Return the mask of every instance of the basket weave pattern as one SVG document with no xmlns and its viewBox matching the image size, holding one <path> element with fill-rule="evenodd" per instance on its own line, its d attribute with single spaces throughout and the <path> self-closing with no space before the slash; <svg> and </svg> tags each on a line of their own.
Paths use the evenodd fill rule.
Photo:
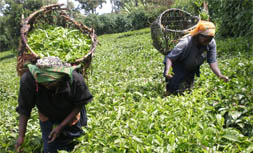
<svg viewBox="0 0 253 153">
<path fill-rule="evenodd" d="M 189 13 L 180 9 L 173 8 L 167 10 L 160 14 L 157 18 L 151 25 L 151 35 L 153 42 L 153 46 L 161 53 L 165 55 L 175 46 L 180 38 L 195 27 L 199 20 L 199 18 L 195 16 L 193 16 Z"/>
<path fill-rule="evenodd" d="M 35 63 L 37 59 L 41 58 L 32 50 L 27 42 L 27 38 L 28 34 L 34 27 L 35 26 L 39 24 L 47 24 L 61 26 L 67 28 L 75 28 L 79 30 L 84 34 L 89 36 L 92 42 L 92 43 L 91 47 L 88 53 L 81 58 L 76 60 L 75 62 L 71 63 L 73 65 L 82 63 L 82 72 L 84 76 L 85 74 L 87 69 L 90 66 L 95 49 L 98 42 L 97 41 L 96 37 L 95 30 L 84 25 L 83 24 L 76 21 L 68 16 L 66 12 L 67 8 L 62 8 L 63 4 L 54 4 L 46 6 L 45 6 L 29 15 L 27 18 L 22 20 L 21 25 L 21 39 L 19 45 L 17 61 L 17 67 L 16 67 L 18 75 L 21 76 L 28 69 L 24 67 L 24 64 L 28 62 Z"/>
</svg>

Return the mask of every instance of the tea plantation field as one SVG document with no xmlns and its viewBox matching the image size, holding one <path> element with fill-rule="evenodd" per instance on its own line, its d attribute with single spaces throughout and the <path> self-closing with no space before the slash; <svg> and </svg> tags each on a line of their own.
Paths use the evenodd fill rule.
<svg viewBox="0 0 253 153">
<path fill-rule="evenodd" d="M 153 48 L 150 35 L 150 28 L 117 34 L 103 35 L 98 37 L 100 44 L 97 48 L 87 83 L 95 99 L 87 105 L 88 119 L 88 126 L 85 130 L 85 135 L 78 139 L 79 143 L 73 152 L 78 153 L 132 153 L 136 152 L 143 153 L 193 153 L 215 153 L 219 152 L 230 153 L 248 153 L 253 151 L 253 51 L 252 46 L 246 38 L 231 38 L 224 40 L 217 40 L 218 59 L 220 68 L 224 75 L 229 76 L 230 81 L 226 83 L 216 77 L 207 64 L 201 66 L 201 76 L 197 78 L 192 93 L 187 93 L 183 95 L 164 97 L 165 87 L 163 75 L 163 56 Z M 14 153 L 14 146 L 18 133 L 18 115 L 15 110 L 17 103 L 19 84 L 19 78 L 16 73 L 16 55 L 15 51 L 0 52 L 0 153 Z M 23 146 L 25 152 L 41 152 L 42 143 L 37 113 L 34 109 L 28 124 L 25 142 Z"/>
</svg>

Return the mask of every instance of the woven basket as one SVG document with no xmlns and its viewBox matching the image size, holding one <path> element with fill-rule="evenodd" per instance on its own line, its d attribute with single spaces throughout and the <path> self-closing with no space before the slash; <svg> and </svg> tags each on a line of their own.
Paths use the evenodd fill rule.
<svg viewBox="0 0 253 153">
<path fill-rule="evenodd" d="M 172 8 L 167 10 L 160 14 L 157 18 L 151 25 L 151 35 L 153 42 L 153 46 L 161 53 L 165 55 L 171 50 L 172 50 L 177 43 L 179 39 L 183 36 L 188 32 L 194 28 L 199 21 L 199 17 L 193 16 L 189 13 L 180 9 Z"/>
<path fill-rule="evenodd" d="M 85 77 L 87 71 L 86 71 L 89 67 L 91 63 L 92 59 L 97 43 L 96 34 L 95 35 L 95 30 L 84 25 L 76 21 L 68 16 L 66 12 L 67 8 L 62 8 L 63 4 L 53 4 L 51 5 L 45 6 L 31 14 L 26 19 L 22 19 L 21 26 L 21 39 L 19 45 L 19 51 L 17 59 L 17 66 L 16 68 L 19 76 L 20 76 L 28 69 L 24 67 L 24 63 L 30 62 L 34 63 L 40 58 L 32 49 L 27 42 L 27 38 L 28 34 L 33 28 L 35 24 L 47 24 L 61 26 L 67 28 L 74 28 L 78 29 L 84 34 L 89 36 L 92 42 L 91 48 L 90 49 L 88 53 L 81 58 L 76 60 L 75 62 L 71 63 L 73 65 L 78 64 L 82 64 L 82 68 L 81 71 Z"/>
</svg>

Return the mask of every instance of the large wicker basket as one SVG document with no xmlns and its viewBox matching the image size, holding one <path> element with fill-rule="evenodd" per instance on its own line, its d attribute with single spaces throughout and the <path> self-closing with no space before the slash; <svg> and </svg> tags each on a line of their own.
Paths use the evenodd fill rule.
<svg viewBox="0 0 253 153">
<path fill-rule="evenodd" d="M 76 21 L 69 16 L 67 14 L 67 9 L 66 8 L 62 8 L 63 4 L 53 4 L 51 5 L 45 6 L 31 14 L 25 19 L 22 19 L 21 28 L 21 38 L 19 46 L 19 51 L 17 59 L 17 71 L 19 76 L 20 76 L 28 69 L 24 67 L 25 62 L 30 62 L 35 63 L 37 59 L 41 58 L 31 49 L 27 41 L 27 37 L 29 32 L 34 28 L 34 25 L 39 23 L 42 24 L 47 24 L 60 26 L 68 28 L 74 28 L 78 29 L 84 34 L 89 36 L 92 42 L 91 48 L 90 49 L 88 53 L 81 58 L 76 60 L 76 61 L 70 64 L 74 65 L 77 64 L 81 64 L 82 66 L 81 72 L 82 72 L 84 76 L 91 63 L 92 59 L 97 44 L 96 33 L 95 35 L 95 30 L 84 25 Z"/>
<path fill-rule="evenodd" d="M 160 14 L 157 18 L 151 25 L 151 35 L 153 42 L 153 46 L 161 53 L 165 55 L 175 46 L 180 38 L 188 32 L 194 28 L 199 21 L 199 17 L 193 16 L 189 13 L 180 9 L 174 8 L 172 8 L 167 10 Z"/>
</svg>

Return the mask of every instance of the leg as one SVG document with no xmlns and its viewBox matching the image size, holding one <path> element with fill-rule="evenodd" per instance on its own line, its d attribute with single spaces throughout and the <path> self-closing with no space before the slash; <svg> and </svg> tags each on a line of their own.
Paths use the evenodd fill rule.
<svg viewBox="0 0 253 153">
<path fill-rule="evenodd" d="M 191 91 L 192 87 L 193 89 L 194 81 L 194 73 L 188 73 L 190 74 L 186 75 L 184 79 L 179 88 L 180 92 L 181 93 L 185 91 Z"/>
<path fill-rule="evenodd" d="M 176 62 L 173 66 L 173 73 L 174 73 L 173 77 L 169 80 L 166 81 L 168 81 L 166 85 L 166 90 L 170 92 L 171 93 L 176 94 L 180 92 L 180 86 L 184 80 L 188 73 L 188 71 L 183 68 L 184 67 L 180 65 L 182 64 L 178 64 Z"/>
<path fill-rule="evenodd" d="M 48 136 L 50 133 L 52 129 L 53 125 L 49 120 L 42 122 L 40 119 L 40 126 L 42 134 L 43 146 L 43 151 L 44 153 L 48 153 L 49 152 L 48 148 L 49 150 L 48 146 L 49 148 L 48 143 Z"/>
<path fill-rule="evenodd" d="M 53 128 L 54 123 L 49 120 L 48 120 L 44 122 L 40 121 L 40 125 L 42 133 L 43 145 L 43 152 L 46 153 L 57 153 L 57 150 L 64 150 L 69 151 L 73 150 L 73 149 L 75 145 L 73 142 L 74 137 L 76 136 L 80 136 L 80 135 L 82 131 L 77 127 L 73 126 L 74 128 L 69 127 L 67 130 L 72 129 L 70 130 L 72 133 L 72 137 L 68 135 L 66 135 L 67 132 L 67 134 L 70 132 L 68 131 L 66 132 L 64 128 L 63 130 L 59 137 L 56 138 L 54 142 L 48 143 L 48 137 Z M 79 121 L 78 123 L 80 124 Z"/>
<path fill-rule="evenodd" d="M 84 105 L 81 111 L 81 113 L 80 120 L 81 126 L 85 126 L 86 128 L 87 124 L 87 119 L 88 121 L 87 116 L 86 108 Z"/>
<path fill-rule="evenodd" d="M 193 88 L 194 84 L 194 74 L 190 74 L 188 77 L 187 76 L 185 80 L 186 84 L 186 89 L 190 89 L 189 90 Z"/>
<path fill-rule="evenodd" d="M 189 90 L 190 91 L 194 86 L 194 78 L 196 74 L 199 78 L 200 72 L 200 66 L 199 66 L 197 67 L 193 70 L 194 71 L 189 72 L 189 74 L 185 76 L 184 81 L 185 79 L 184 84 L 184 90 Z"/>
</svg>

